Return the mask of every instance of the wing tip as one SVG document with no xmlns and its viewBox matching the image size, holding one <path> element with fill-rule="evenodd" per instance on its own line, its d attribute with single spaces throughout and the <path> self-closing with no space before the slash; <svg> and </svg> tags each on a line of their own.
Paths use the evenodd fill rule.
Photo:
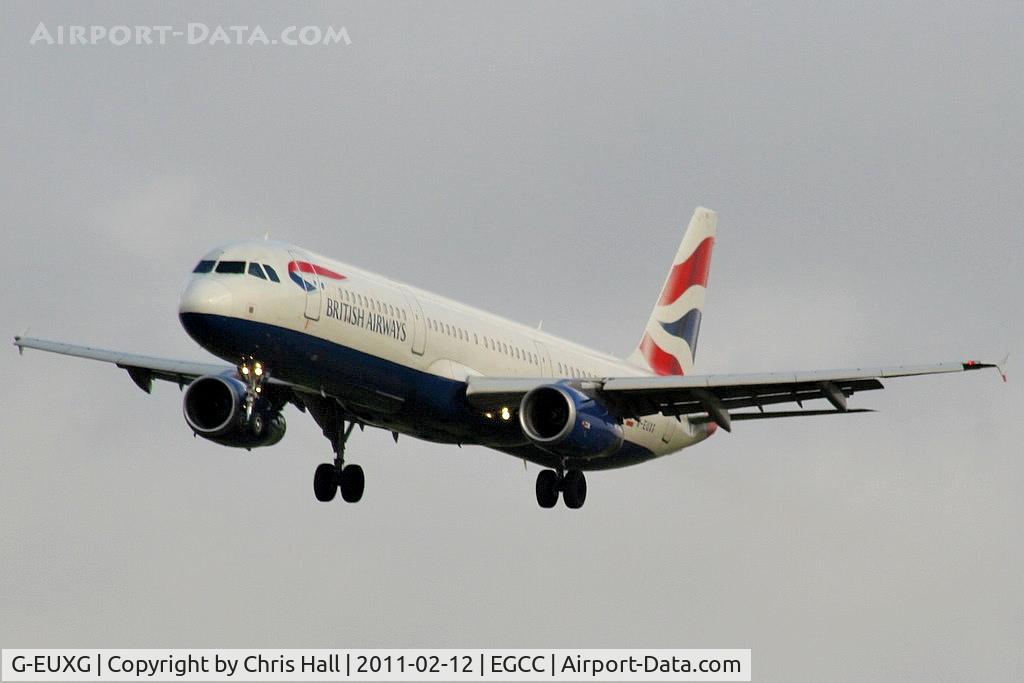
<svg viewBox="0 0 1024 683">
<path fill-rule="evenodd" d="M 964 371 L 977 370 L 988 368 L 995 368 L 1005 384 L 1008 380 L 1007 379 L 1006 365 L 1010 354 L 1006 354 L 1001 361 L 995 363 L 985 362 L 977 360 L 968 360 L 962 361 L 961 366 Z"/>
</svg>

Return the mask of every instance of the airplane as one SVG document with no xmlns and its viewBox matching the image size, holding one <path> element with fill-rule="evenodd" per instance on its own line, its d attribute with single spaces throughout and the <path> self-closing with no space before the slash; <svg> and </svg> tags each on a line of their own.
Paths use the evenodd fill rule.
<svg viewBox="0 0 1024 683">
<path fill-rule="evenodd" d="M 316 467 L 312 485 L 317 501 L 360 501 L 366 480 L 360 464 L 345 464 L 346 444 L 355 427 L 370 426 L 433 442 L 485 446 L 541 466 L 534 489 L 538 505 L 552 509 L 561 497 L 568 509 L 582 508 L 588 494 L 585 472 L 626 467 L 680 451 L 732 426 L 733 421 L 869 412 L 848 406 L 847 398 L 856 392 L 883 389 L 882 379 L 996 368 L 1006 380 L 1002 364 L 972 360 L 922 365 L 746 374 L 694 374 L 694 364 L 717 225 L 716 212 L 698 207 L 692 217 L 635 350 L 626 359 L 616 357 L 286 243 L 265 240 L 231 243 L 208 252 L 195 266 L 179 299 L 179 320 L 193 341 L 230 365 L 158 358 L 18 336 L 15 346 L 112 363 L 126 370 L 136 385 L 149 394 L 155 380 L 171 381 L 183 389 L 183 418 L 194 434 L 224 446 L 249 449 L 274 445 L 286 434 L 285 407 L 290 404 L 311 415 L 331 444 L 335 458 Z M 804 408 L 805 401 L 824 400 L 828 407 Z M 796 404 L 796 409 L 765 410 L 782 404 Z"/>
</svg>

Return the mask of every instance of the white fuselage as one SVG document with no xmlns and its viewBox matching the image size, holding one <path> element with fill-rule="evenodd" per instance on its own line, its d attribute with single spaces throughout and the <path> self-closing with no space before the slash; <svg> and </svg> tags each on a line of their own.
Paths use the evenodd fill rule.
<svg viewBox="0 0 1024 683">
<path fill-rule="evenodd" d="M 260 325 L 262 336 L 288 332 L 307 336 L 313 350 L 307 360 L 316 366 L 300 378 L 308 384 L 311 377 L 329 376 L 333 371 L 322 350 L 324 342 L 363 355 L 374 373 L 391 375 L 407 371 L 463 385 L 469 376 L 538 377 L 585 382 L 587 378 L 638 376 L 650 374 L 620 359 L 466 305 L 285 243 L 259 241 L 232 244 L 206 255 L 206 261 L 247 263 L 243 273 L 193 273 L 181 297 L 180 312 L 217 316 Z M 706 438 L 710 431 L 703 425 L 658 414 L 623 422 L 624 439 L 654 457 L 676 451 Z M 485 433 L 479 439 L 434 437 L 434 429 L 405 429 L 382 414 L 379 420 L 372 419 L 373 406 L 368 406 L 371 422 L 428 439 L 490 444 Z M 215 354 L 233 362 L 250 350 L 232 347 L 229 339 L 212 344 L 196 339 Z M 363 376 L 358 380 L 382 395 L 398 391 L 391 378 Z M 265 277 L 248 273 L 251 263 L 261 264 Z M 262 266 L 270 265 L 279 281 L 273 282 Z M 286 362 L 285 374 L 300 367 Z"/>
</svg>

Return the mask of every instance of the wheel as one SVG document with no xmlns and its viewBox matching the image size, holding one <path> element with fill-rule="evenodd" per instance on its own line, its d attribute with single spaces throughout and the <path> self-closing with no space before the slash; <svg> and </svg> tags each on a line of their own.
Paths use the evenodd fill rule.
<svg viewBox="0 0 1024 683">
<path fill-rule="evenodd" d="M 344 467 L 341 473 L 340 489 L 343 500 L 350 503 L 355 503 L 359 501 L 363 494 L 365 482 L 365 477 L 361 466 L 357 465 L 349 465 Z"/>
<path fill-rule="evenodd" d="M 266 427 L 265 421 L 262 415 L 257 414 L 252 417 L 250 428 L 252 435 L 258 438 L 262 437 Z"/>
<path fill-rule="evenodd" d="M 566 506 L 572 509 L 577 509 L 583 506 L 586 498 L 587 490 L 586 480 L 583 472 L 579 470 L 570 470 L 565 476 L 563 483 L 563 496 Z"/>
<path fill-rule="evenodd" d="M 316 499 L 322 502 L 329 502 L 335 497 L 338 487 L 336 476 L 336 468 L 333 464 L 323 463 L 318 466 L 315 472 L 313 486 Z"/>
<path fill-rule="evenodd" d="M 538 474 L 536 482 L 536 495 L 538 504 L 543 508 L 551 508 L 555 506 L 558 500 L 559 493 L 558 488 L 558 478 L 557 473 L 553 470 L 545 469 Z"/>
</svg>

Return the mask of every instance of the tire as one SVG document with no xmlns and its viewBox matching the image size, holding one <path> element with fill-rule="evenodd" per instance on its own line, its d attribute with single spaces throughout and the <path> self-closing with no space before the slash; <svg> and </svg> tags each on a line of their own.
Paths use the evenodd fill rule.
<svg viewBox="0 0 1024 683">
<path fill-rule="evenodd" d="M 577 509 L 583 506 L 586 499 L 587 491 L 587 486 L 585 476 L 581 470 L 570 470 L 566 475 L 563 484 L 563 496 L 566 506 L 571 509 Z"/>
<path fill-rule="evenodd" d="M 536 482 L 536 496 L 538 504 L 543 508 L 551 508 L 555 506 L 558 500 L 559 493 L 558 486 L 558 477 L 556 472 L 549 469 L 544 469 L 538 474 Z"/>
<path fill-rule="evenodd" d="M 314 493 L 317 500 L 321 502 L 329 502 L 334 498 L 338 489 L 336 478 L 336 469 L 333 464 L 323 463 L 316 468 L 313 485 Z"/>
<path fill-rule="evenodd" d="M 262 438 L 266 428 L 266 423 L 262 415 L 257 414 L 252 417 L 250 426 L 250 430 L 253 436 L 257 438 Z"/>
<path fill-rule="evenodd" d="M 365 475 L 360 465 L 348 465 L 342 470 L 341 475 L 340 489 L 343 500 L 349 503 L 354 503 L 359 502 L 363 494 L 365 483 Z"/>
</svg>

